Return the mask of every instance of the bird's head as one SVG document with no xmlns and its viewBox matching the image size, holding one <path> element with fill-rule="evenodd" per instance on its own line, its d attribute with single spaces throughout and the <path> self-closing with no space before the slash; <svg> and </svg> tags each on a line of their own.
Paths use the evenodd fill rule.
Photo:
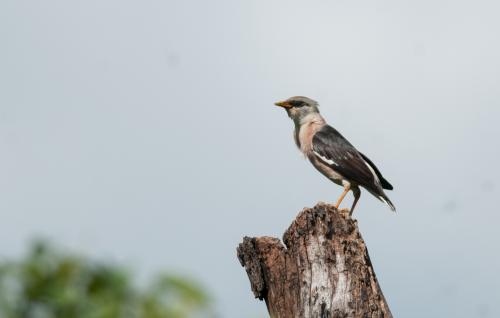
<svg viewBox="0 0 500 318">
<path fill-rule="evenodd" d="M 317 102 L 309 98 L 302 96 L 295 96 L 289 98 L 286 100 L 280 102 L 276 102 L 275 105 L 282 107 L 286 110 L 288 115 L 293 121 L 297 123 L 302 121 L 302 119 L 311 114 L 319 114 L 318 104 Z"/>
</svg>

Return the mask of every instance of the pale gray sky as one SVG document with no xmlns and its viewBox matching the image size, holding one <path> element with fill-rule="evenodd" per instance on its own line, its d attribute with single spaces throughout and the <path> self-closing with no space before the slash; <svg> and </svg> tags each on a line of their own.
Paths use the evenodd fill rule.
<svg viewBox="0 0 500 318">
<path fill-rule="evenodd" d="M 243 235 L 281 235 L 299 211 L 320 201 L 335 201 L 342 190 L 316 172 L 297 152 L 291 137 L 292 124 L 283 111 L 273 106 L 272 102 L 294 95 L 306 95 L 320 102 L 322 114 L 356 146 L 370 156 L 396 188 L 389 195 L 398 208 L 398 215 L 364 192 L 356 214 L 384 293 L 396 317 L 500 317 L 500 294 L 498 214 L 500 110 L 500 6 L 497 1 L 201 1 L 34 1 L 3 0 L 0 5 L 0 257 L 19 255 L 33 236 L 47 236 L 60 244 L 99 257 L 126 262 L 143 276 L 163 268 L 195 275 L 212 290 L 222 317 L 265 317 L 265 305 L 252 298 L 246 274 L 236 259 L 235 250 Z"/>
</svg>

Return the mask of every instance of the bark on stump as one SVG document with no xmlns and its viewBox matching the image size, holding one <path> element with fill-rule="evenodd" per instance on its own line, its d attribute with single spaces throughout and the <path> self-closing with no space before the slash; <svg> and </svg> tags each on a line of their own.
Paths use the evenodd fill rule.
<svg viewBox="0 0 500 318">
<path fill-rule="evenodd" d="M 274 318 L 311 317 L 331 318 L 338 317 L 386 318 L 392 315 L 379 286 L 364 242 L 357 227 L 357 222 L 331 205 L 320 203 L 313 208 L 307 208 L 302 211 L 284 234 L 283 239 L 285 246 L 276 238 L 268 237 L 251 238 L 246 236 L 236 250 L 241 264 L 246 269 L 254 295 L 261 300 L 265 300 L 270 316 Z"/>
</svg>

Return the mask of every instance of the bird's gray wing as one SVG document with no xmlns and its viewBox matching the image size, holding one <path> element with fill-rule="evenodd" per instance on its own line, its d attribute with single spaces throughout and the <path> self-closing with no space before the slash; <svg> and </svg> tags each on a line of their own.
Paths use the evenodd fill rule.
<svg viewBox="0 0 500 318">
<path fill-rule="evenodd" d="M 340 174 L 349 181 L 353 181 L 378 195 L 383 194 L 381 182 L 374 169 L 352 145 L 335 129 L 328 125 L 326 125 L 313 136 L 312 144 L 314 155 L 318 157 L 322 162 L 328 165 L 334 170 Z"/>
</svg>

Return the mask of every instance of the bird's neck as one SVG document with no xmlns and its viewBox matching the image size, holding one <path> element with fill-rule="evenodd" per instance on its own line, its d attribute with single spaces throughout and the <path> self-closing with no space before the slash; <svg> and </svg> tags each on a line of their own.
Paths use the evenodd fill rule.
<svg viewBox="0 0 500 318">
<path fill-rule="evenodd" d="M 295 125 L 295 131 L 294 135 L 297 146 L 306 157 L 312 152 L 312 140 L 316 132 L 323 127 L 326 123 L 323 117 L 318 113 L 312 113 L 296 121 L 294 121 Z"/>
</svg>

